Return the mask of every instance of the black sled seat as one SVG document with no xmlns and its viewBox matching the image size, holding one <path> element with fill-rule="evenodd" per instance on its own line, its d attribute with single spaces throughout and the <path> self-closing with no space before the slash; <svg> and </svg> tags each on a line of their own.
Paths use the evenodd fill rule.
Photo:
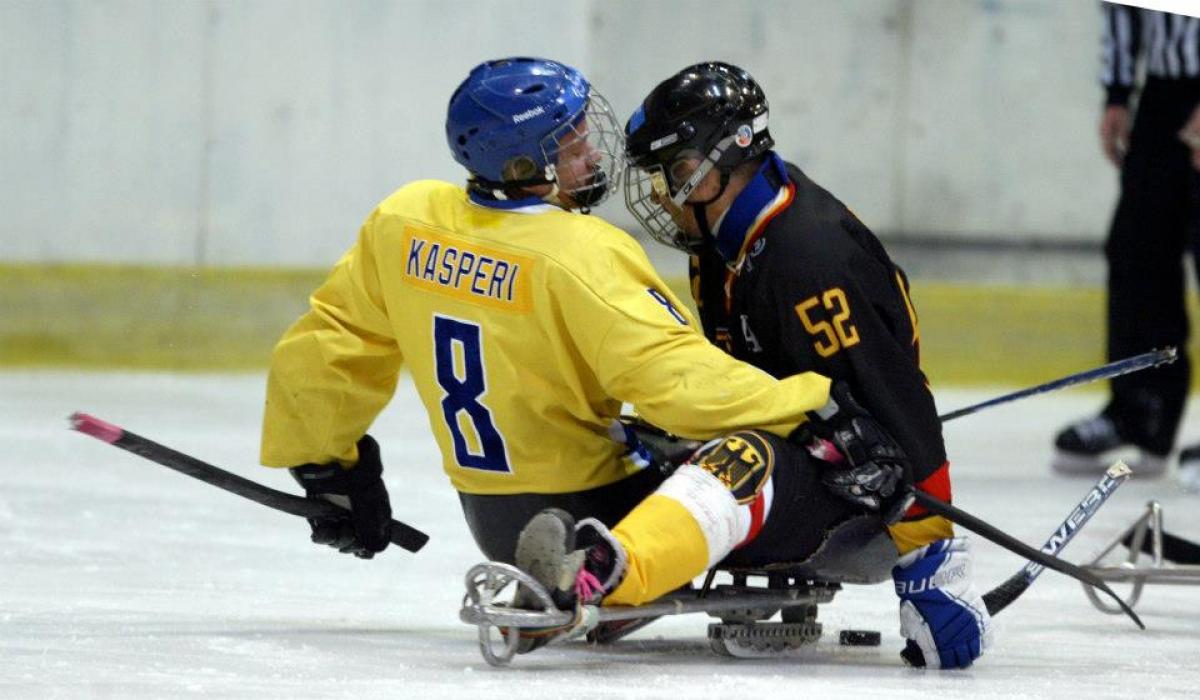
<svg viewBox="0 0 1200 700">
<path fill-rule="evenodd" d="M 889 580 L 898 555 L 897 550 L 882 521 L 875 516 L 857 516 L 843 522 L 830 530 L 817 550 L 805 560 L 794 562 L 780 562 L 754 566 L 740 565 L 734 555 L 716 567 L 735 575 L 785 575 L 789 577 L 813 581 L 852 584 L 874 584 Z"/>
</svg>

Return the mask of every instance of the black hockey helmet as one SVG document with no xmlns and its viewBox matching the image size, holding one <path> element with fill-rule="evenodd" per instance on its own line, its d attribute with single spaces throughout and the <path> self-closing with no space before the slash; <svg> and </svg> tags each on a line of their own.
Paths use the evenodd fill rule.
<svg viewBox="0 0 1200 700">
<path fill-rule="evenodd" d="M 730 173 L 741 164 L 766 152 L 774 143 L 768 129 L 768 101 L 761 87 L 745 70 L 724 62 L 705 62 L 686 67 L 654 88 L 626 124 L 626 162 L 625 195 L 627 207 L 652 236 L 664 244 L 690 251 L 703 243 L 690 240 L 682 234 L 663 206 L 665 197 L 676 207 L 681 207 L 694 189 L 714 167 L 722 175 L 721 192 L 725 189 Z M 696 170 L 676 170 L 682 163 L 702 159 Z M 701 214 L 704 203 L 691 203 Z"/>
</svg>

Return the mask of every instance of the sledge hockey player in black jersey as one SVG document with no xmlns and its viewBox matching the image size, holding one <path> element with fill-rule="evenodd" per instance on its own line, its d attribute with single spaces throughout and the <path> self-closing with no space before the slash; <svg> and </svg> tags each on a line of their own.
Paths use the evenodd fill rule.
<svg viewBox="0 0 1200 700">
<path fill-rule="evenodd" d="M 546 512 L 531 521 L 517 562 L 564 597 L 602 598 L 605 604 L 641 604 L 674 589 L 714 564 L 753 565 L 800 560 L 813 553 L 827 531 L 857 509 L 883 513 L 899 556 L 892 573 L 900 603 L 901 633 L 909 640 L 901 656 L 912 665 L 939 668 L 968 667 L 990 644 L 990 617 L 972 581 L 968 541 L 954 536 L 951 523 L 897 498 L 899 480 L 949 501 L 950 481 L 940 423 L 919 359 L 919 330 L 906 278 L 868 228 L 837 199 L 771 150 L 767 98 L 748 72 L 723 62 L 691 65 L 655 87 L 626 125 L 626 206 L 655 239 L 690 253 L 692 287 L 706 336 L 729 353 L 780 378 L 811 370 L 833 378 L 832 409 L 819 412 L 788 441 L 752 430 L 708 443 L 611 531 L 592 520 L 575 524 L 561 513 Z"/>
</svg>

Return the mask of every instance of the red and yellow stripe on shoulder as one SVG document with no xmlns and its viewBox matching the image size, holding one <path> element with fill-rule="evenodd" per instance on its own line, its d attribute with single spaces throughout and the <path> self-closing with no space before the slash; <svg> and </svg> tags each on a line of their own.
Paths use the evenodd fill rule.
<svg viewBox="0 0 1200 700">
<path fill-rule="evenodd" d="M 405 226 L 402 241 L 404 255 L 403 282 L 412 286 L 471 304 L 527 314 L 532 308 L 532 277 L 535 259 L 452 236 L 436 229 L 409 224 Z"/>
<path fill-rule="evenodd" d="M 888 527 L 889 532 L 901 555 L 941 539 L 953 538 L 953 524 L 942 516 L 930 514 L 924 507 L 914 504 L 906 512 L 901 521 Z M 948 460 L 924 480 L 916 484 L 916 488 L 946 502 L 951 501 L 951 485 L 949 475 L 949 465 Z"/>
<path fill-rule="evenodd" d="M 780 190 L 774 200 L 761 211 L 749 228 L 738 254 L 736 261 L 726 273 L 724 286 L 726 311 L 728 312 L 732 305 L 732 288 L 733 282 L 740 273 L 744 261 L 748 253 L 752 250 L 754 245 L 763 234 L 768 224 L 777 216 L 789 207 L 795 198 L 796 186 L 790 182 Z"/>
</svg>

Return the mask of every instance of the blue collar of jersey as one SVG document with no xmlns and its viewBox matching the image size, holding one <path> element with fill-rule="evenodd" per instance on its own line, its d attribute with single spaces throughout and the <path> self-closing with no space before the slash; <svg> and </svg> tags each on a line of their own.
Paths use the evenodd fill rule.
<svg viewBox="0 0 1200 700">
<path fill-rule="evenodd" d="M 542 198 L 535 196 L 514 200 L 504 200 L 491 198 L 469 189 L 468 194 L 471 201 L 478 205 L 493 209 L 508 210 L 514 210 L 538 205 L 553 206 L 548 204 Z"/>
<path fill-rule="evenodd" d="M 718 224 L 714 235 L 716 247 L 722 258 L 729 263 L 735 262 L 741 253 L 746 237 L 764 209 L 777 198 L 779 190 L 790 182 L 783 159 L 771 150 L 757 173 L 735 199 Z"/>
</svg>

